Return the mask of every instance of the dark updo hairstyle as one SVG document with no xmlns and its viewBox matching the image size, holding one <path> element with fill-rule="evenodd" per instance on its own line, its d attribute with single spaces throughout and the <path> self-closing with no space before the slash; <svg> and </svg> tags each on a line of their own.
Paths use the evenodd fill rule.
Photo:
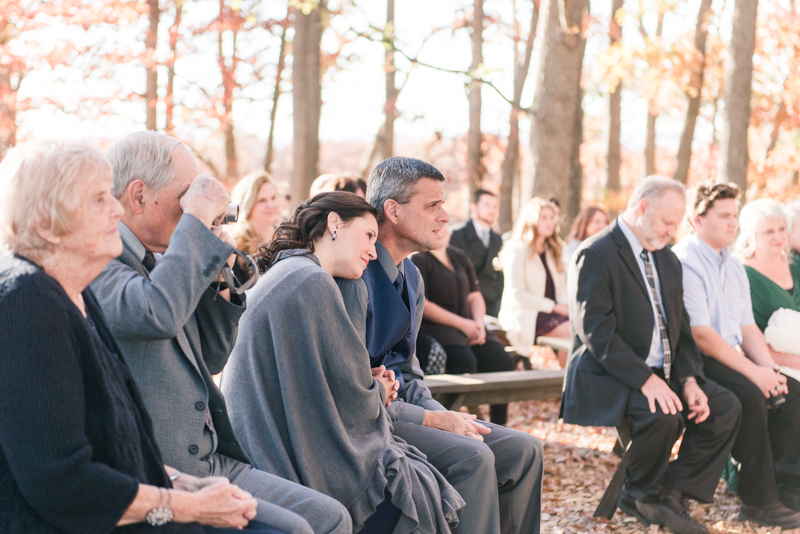
<svg viewBox="0 0 800 534">
<path fill-rule="evenodd" d="M 338 214 L 341 220 L 346 223 L 363 216 L 370 214 L 377 218 L 377 210 L 360 197 L 352 193 L 340 191 L 320 193 L 298 206 L 293 215 L 289 220 L 282 223 L 275 232 L 273 239 L 269 244 L 259 246 L 258 251 L 254 256 L 262 275 L 273 263 L 280 252 L 284 250 L 297 249 L 306 249 L 312 254 L 315 249 L 315 242 L 322 237 L 326 229 L 329 214 L 334 212 Z"/>
</svg>

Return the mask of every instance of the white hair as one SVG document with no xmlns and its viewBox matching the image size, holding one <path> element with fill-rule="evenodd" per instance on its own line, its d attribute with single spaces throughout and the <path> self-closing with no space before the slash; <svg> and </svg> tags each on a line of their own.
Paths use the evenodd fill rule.
<svg viewBox="0 0 800 534">
<path fill-rule="evenodd" d="M 756 235 L 760 225 L 764 221 L 780 221 L 787 222 L 787 217 L 782 204 L 769 198 L 762 198 L 749 203 L 742 208 L 739 217 L 739 233 L 733 247 L 733 253 L 742 260 L 750 259 L 756 251 Z M 790 251 L 788 238 L 785 253 L 788 259 Z M 787 233 L 789 229 L 787 224 Z"/>
<path fill-rule="evenodd" d="M 101 152 L 85 144 L 54 140 L 49 141 L 25 143 L 10 150 L 0 165 L 0 246 L 3 250 L 24 256 L 35 261 L 53 251 L 53 245 L 39 235 L 38 230 L 48 229 L 58 236 L 68 235 L 75 225 L 74 217 L 82 199 L 77 194 L 77 183 L 104 175 L 111 176 L 111 168 Z"/>
<path fill-rule="evenodd" d="M 685 196 L 686 190 L 684 185 L 671 178 L 657 175 L 651 175 L 641 180 L 631 195 L 628 202 L 628 208 L 635 208 L 641 200 L 646 199 L 653 201 L 659 198 L 667 191 L 673 191 Z"/>
<path fill-rule="evenodd" d="M 113 180 L 112 193 L 117 199 L 121 198 L 128 185 L 135 180 L 142 180 L 151 190 L 157 190 L 171 183 L 174 178 L 172 152 L 178 146 L 182 146 L 181 142 L 174 138 L 159 132 L 149 131 L 140 131 L 128 135 L 118 141 L 109 149 L 107 156 L 113 170 Z"/>
<path fill-rule="evenodd" d="M 794 226 L 800 224 L 800 200 L 796 200 L 784 206 L 784 211 L 787 217 L 787 230 L 791 233 Z"/>
</svg>

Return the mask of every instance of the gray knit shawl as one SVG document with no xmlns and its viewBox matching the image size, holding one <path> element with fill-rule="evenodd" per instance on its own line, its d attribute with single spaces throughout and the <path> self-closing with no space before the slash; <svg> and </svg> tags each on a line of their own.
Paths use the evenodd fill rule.
<svg viewBox="0 0 800 534">
<path fill-rule="evenodd" d="M 394 533 L 448 533 L 465 501 L 417 449 L 392 435 L 392 423 L 384 405 L 384 393 L 380 382 L 371 376 L 368 353 L 346 313 L 341 294 L 331 276 L 319 266 L 317 258 L 303 250 L 285 251 L 248 294 L 248 309 L 240 319 L 238 340 L 221 379 L 234 431 L 256 467 L 327 494 L 347 506 L 357 532 L 389 491 L 392 503 L 403 513 Z"/>
</svg>

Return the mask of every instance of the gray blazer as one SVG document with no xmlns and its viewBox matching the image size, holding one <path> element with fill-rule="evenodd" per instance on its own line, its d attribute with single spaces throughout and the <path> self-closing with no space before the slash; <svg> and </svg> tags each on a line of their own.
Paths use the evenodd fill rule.
<svg viewBox="0 0 800 534">
<path fill-rule="evenodd" d="M 206 410 L 210 411 L 218 439 L 217 452 L 240 461 L 251 463 L 232 431 L 224 398 L 210 376 L 222 370 L 234 345 L 239 317 L 245 311 L 244 299 L 228 302 L 209 287 L 229 255 L 228 247 L 196 218 L 184 214 L 171 237 L 168 249 L 159 259 L 155 268 L 149 274 L 142 263 L 144 248 L 127 227 L 120 223 L 124 246 L 121 256 L 111 261 L 91 284 L 110 327 L 136 380 L 154 424 L 157 441 L 166 464 L 191 474 L 200 472 L 200 453 L 209 439 L 204 434 Z"/>
</svg>

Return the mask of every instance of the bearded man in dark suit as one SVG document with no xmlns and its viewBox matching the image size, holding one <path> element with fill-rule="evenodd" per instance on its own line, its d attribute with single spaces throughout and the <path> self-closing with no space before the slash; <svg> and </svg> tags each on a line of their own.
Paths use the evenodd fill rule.
<svg viewBox="0 0 800 534">
<path fill-rule="evenodd" d="M 470 206 L 471 218 L 462 224 L 453 227 L 450 241 L 450 245 L 463 250 L 469 257 L 475 269 L 478 279 L 481 293 L 485 302 L 487 315 L 496 317 L 499 312 L 504 283 L 504 276 L 499 264 L 495 261 L 503 243 L 500 235 L 492 230 L 492 226 L 499 216 L 499 201 L 495 193 L 482 189 L 477 189 L 473 196 L 473 202 Z"/>
<path fill-rule="evenodd" d="M 741 405 L 734 394 L 704 376 L 703 362 L 694 341 L 687 312 L 684 307 L 681 263 L 667 246 L 686 211 L 685 187 L 672 179 L 656 176 L 645 178 L 633 192 L 626 211 L 607 228 L 581 244 L 570 262 L 568 278 L 573 346 L 568 365 L 563 402 L 564 422 L 588 426 L 620 426 L 626 418 L 631 425 L 632 441 L 624 488 L 618 504 L 623 511 L 647 524 L 657 523 L 679 534 L 703 534 L 708 530 L 690 517 L 683 499 L 687 497 L 710 503 L 734 441 L 741 414 Z M 669 462 L 672 446 L 686 429 L 677 460 Z"/>
</svg>

